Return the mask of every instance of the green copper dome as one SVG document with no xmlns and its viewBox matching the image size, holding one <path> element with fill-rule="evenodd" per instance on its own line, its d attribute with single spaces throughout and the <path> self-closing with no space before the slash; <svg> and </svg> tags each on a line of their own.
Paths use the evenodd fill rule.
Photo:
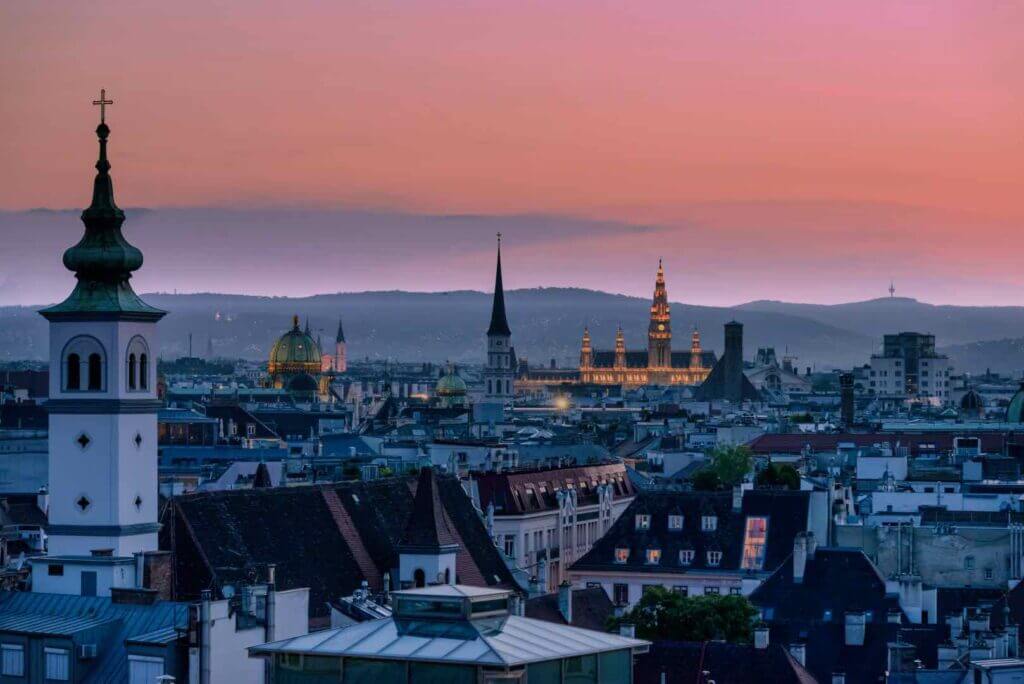
<svg viewBox="0 0 1024 684">
<path fill-rule="evenodd" d="M 1006 421 L 1012 423 L 1024 423 L 1024 382 L 1022 382 L 1021 387 L 1013 397 L 1008 405 Z"/>
<path fill-rule="evenodd" d="M 454 367 L 450 366 L 447 373 L 438 380 L 435 387 L 435 394 L 440 397 L 458 397 L 465 396 L 467 392 L 467 386 L 465 382 L 455 371 Z"/>
<path fill-rule="evenodd" d="M 319 374 L 321 370 L 321 352 L 319 346 L 310 334 L 308 330 L 304 331 L 299 328 L 298 316 L 294 316 L 292 329 L 279 338 L 271 350 L 268 369 L 271 374 L 284 373 L 302 373 Z"/>
</svg>

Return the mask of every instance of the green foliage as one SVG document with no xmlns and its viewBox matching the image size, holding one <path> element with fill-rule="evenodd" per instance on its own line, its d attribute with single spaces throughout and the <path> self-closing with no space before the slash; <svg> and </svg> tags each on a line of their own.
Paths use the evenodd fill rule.
<svg viewBox="0 0 1024 684">
<path fill-rule="evenodd" d="M 721 479 L 716 471 L 709 466 L 698 471 L 692 476 L 691 481 L 694 489 L 698 491 L 716 491 L 722 489 L 722 483 Z"/>
<path fill-rule="evenodd" d="M 722 486 L 731 487 L 740 483 L 751 469 L 751 451 L 745 446 L 720 446 L 711 451 L 711 467 L 720 479 Z"/>
<path fill-rule="evenodd" d="M 744 596 L 732 595 L 711 595 L 687 597 L 660 587 L 652 587 L 646 591 L 637 605 L 619 618 L 610 619 L 609 628 L 616 631 L 621 623 L 635 624 L 637 637 L 650 640 L 670 640 L 693 641 L 722 640 L 732 643 L 747 643 L 751 640 L 753 624 L 759 613 Z"/>
<path fill-rule="evenodd" d="M 784 487 L 790 490 L 798 490 L 800 486 L 800 476 L 797 470 L 789 464 L 780 464 L 770 463 L 768 467 L 758 473 L 756 479 L 756 484 L 765 487 Z"/>
<path fill-rule="evenodd" d="M 810 413 L 806 412 L 801 414 L 795 414 L 788 417 L 790 421 L 796 424 L 809 424 L 815 422 L 813 417 Z"/>
</svg>

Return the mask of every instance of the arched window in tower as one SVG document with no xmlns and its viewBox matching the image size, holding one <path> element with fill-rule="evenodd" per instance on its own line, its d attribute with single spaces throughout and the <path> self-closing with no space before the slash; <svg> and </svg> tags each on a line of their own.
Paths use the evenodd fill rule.
<svg viewBox="0 0 1024 684">
<path fill-rule="evenodd" d="M 91 353 L 88 358 L 88 389 L 91 391 L 98 391 L 102 390 L 102 356 L 98 353 Z"/>
<path fill-rule="evenodd" d="M 76 391 L 81 389 L 81 359 L 78 354 L 72 353 L 67 356 L 66 363 L 66 390 Z"/>
<path fill-rule="evenodd" d="M 149 381 L 148 354 L 148 346 L 143 337 L 137 335 L 129 341 L 126 352 L 127 364 L 127 391 L 144 391 L 148 389 Z"/>
<path fill-rule="evenodd" d="M 133 391 L 137 389 L 137 362 L 135 354 L 128 354 L 127 365 L 128 389 Z"/>
</svg>

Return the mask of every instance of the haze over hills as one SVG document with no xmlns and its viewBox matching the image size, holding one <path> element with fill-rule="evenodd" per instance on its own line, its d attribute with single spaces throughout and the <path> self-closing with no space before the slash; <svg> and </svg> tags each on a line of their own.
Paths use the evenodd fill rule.
<svg viewBox="0 0 1024 684">
<path fill-rule="evenodd" d="M 147 301 L 172 313 L 159 324 L 161 355 L 172 358 L 187 353 L 188 335 L 192 333 L 194 355 L 205 355 L 209 338 L 216 356 L 265 359 L 272 341 L 289 327 L 292 315 L 299 315 L 327 345 L 333 341 L 339 315 L 343 318 L 351 359 L 380 358 L 479 363 L 491 300 L 489 293 L 464 290 L 433 293 L 391 291 L 327 294 L 301 298 L 213 294 L 145 294 Z M 798 367 L 845 367 L 863 363 L 880 345 L 882 333 L 909 330 L 937 333 L 940 347 L 948 347 L 957 369 L 978 372 L 987 369 L 1017 373 L 1024 368 L 1024 340 L 1009 339 L 1024 332 L 1024 307 L 945 307 L 899 298 L 826 306 L 761 301 L 734 307 L 706 307 L 673 302 L 674 348 L 687 349 L 692 327 L 700 329 L 705 349 L 722 352 L 722 325 L 733 318 L 745 324 L 745 355 L 751 359 L 759 346 L 774 346 L 779 356 L 796 355 Z M 582 328 L 588 324 L 597 348 L 612 348 L 616 326 L 622 324 L 629 349 L 646 349 L 648 299 L 573 288 L 532 288 L 506 292 L 509 317 L 517 353 L 534 364 L 547 364 L 552 357 L 561 365 L 576 364 Z M 46 354 L 46 326 L 34 307 L 0 307 L 0 360 L 43 359 Z"/>
</svg>

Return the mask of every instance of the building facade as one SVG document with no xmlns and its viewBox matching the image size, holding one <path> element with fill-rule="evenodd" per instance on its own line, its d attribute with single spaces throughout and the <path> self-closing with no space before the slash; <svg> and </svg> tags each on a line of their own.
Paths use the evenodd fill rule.
<svg viewBox="0 0 1024 684">
<path fill-rule="evenodd" d="M 882 399 L 901 400 L 917 400 L 937 405 L 949 402 L 950 395 L 952 368 L 948 357 L 936 352 L 934 335 L 909 332 L 884 335 L 882 354 L 871 356 L 868 374 L 868 394 Z"/>
<path fill-rule="evenodd" d="M 693 330 L 688 351 L 672 352 L 671 314 L 665 282 L 663 264 L 659 261 L 648 329 L 648 346 L 646 351 L 627 351 L 622 328 L 617 329 L 614 351 L 594 350 L 589 330 L 585 328 L 581 347 L 578 382 L 591 384 L 636 386 L 653 385 L 700 384 L 707 378 L 715 361 L 714 353 L 702 350 L 699 331 Z"/>
</svg>

